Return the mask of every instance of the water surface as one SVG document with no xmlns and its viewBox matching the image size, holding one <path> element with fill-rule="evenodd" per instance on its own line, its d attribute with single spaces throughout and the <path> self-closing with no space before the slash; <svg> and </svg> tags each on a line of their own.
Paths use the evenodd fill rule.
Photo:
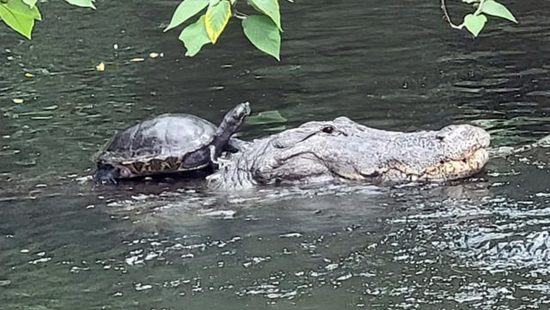
<svg viewBox="0 0 550 310">
<path fill-rule="evenodd" d="M 250 101 L 255 112 L 278 109 L 288 120 L 287 128 L 312 120 L 324 120 L 344 115 L 369 126 L 394 130 L 436 129 L 452 123 L 475 123 L 491 132 L 494 146 L 516 146 L 536 141 L 550 132 L 549 29 L 550 5 L 539 1 L 506 1 L 521 23 L 516 26 L 493 20 L 478 41 L 443 24 L 437 2 L 320 1 L 313 3 L 281 3 L 285 30 L 280 64 L 252 49 L 234 23 L 215 47 L 207 47 L 195 58 L 186 58 L 175 32 L 162 33 L 177 2 L 119 1 L 99 2 L 97 12 L 82 11 L 54 2 L 43 3 L 44 18 L 30 43 L 7 31 L 1 32 L 0 127 L 0 302 L 1 309 L 298 309 L 375 308 L 497 309 L 545 308 L 550 301 L 550 212 L 549 149 L 538 148 L 506 158 L 493 158 L 484 174 L 453 184 L 397 187 L 329 186 L 321 189 L 265 188 L 256 196 L 220 195 L 205 192 L 202 181 L 183 180 L 125 184 L 115 189 L 95 188 L 86 178 L 93 167 L 93 156 L 116 130 L 150 116 L 167 112 L 190 112 L 216 122 L 236 103 Z M 254 138 L 280 130 L 280 124 L 245 127 L 242 138 Z M 107 65 L 104 73 L 93 69 L 100 61 Z M 149 58 L 151 52 L 162 53 L 162 57 Z"/>
</svg>

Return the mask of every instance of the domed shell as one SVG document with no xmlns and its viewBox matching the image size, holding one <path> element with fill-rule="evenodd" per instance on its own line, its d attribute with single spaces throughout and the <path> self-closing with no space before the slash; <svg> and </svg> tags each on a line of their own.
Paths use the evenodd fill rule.
<svg viewBox="0 0 550 310">
<path fill-rule="evenodd" d="M 193 115 L 187 114 L 164 114 L 148 120 L 144 121 L 117 133 L 108 145 L 99 160 L 110 163 L 130 164 L 134 162 L 145 162 L 153 160 L 164 160 L 170 157 L 180 157 L 207 146 L 213 141 L 216 130 L 216 126 L 208 121 Z M 196 163 L 199 165 L 203 163 Z"/>
</svg>

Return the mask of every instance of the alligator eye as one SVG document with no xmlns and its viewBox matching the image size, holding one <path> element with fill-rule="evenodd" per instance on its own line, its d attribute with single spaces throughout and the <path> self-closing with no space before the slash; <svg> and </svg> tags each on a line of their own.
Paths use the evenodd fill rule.
<svg viewBox="0 0 550 310">
<path fill-rule="evenodd" d="M 334 128 L 333 126 L 326 126 L 322 128 L 322 131 L 325 133 L 329 134 L 333 133 L 335 129 Z"/>
</svg>

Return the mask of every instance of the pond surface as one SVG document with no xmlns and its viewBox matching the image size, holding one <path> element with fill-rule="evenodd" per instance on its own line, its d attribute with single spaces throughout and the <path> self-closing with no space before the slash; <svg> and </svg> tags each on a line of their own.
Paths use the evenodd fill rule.
<svg viewBox="0 0 550 310">
<path fill-rule="evenodd" d="M 540 148 L 505 158 L 493 158 L 482 175 L 453 184 L 391 187 L 359 186 L 330 186 L 315 190 L 291 188 L 263 189 L 255 197 L 226 196 L 205 192 L 203 181 L 193 180 L 124 184 L 116 188 L 97 188 L 87 179 L 93 168 L 93 156 L 116 130 L 153 115 L 169 112 L 189 112 L 217 122 L 228 109 L 241 101 L 250 101 L 255 112 L 278 110 L 287 118 L 286 128 L 311 120 L 325 120 L 344 115 L 369 126 L 394 130 L 436 129 L 452 123 L 472 123 L 491 131 L 493 146 L 518 146 L 535 141 L 550 133 L 550 3 L 542 1 L 505 1 L 521 22 L 516 26 L 492 19 L 486 31 L 475 41 L 443 24 L 437 1 L 327 1 L 282 3 L 285 30 L 280 64 L 254 50 L 245 40 L 238 25 L 232 24 L 215 47 L 206 47 L 196 58 L 186 58 L 175 32 L 161 33 L 178 1 L 139 1 L 99 1 L 97 12 L 75 9 L 53 1 L 42 4 L 45 20 L 39 23 L 33 41 L 25 41 L 3 28 L 1 32 L 0 131 L 0 309 L 332 309 L 351 308 L 382 309 L 511 309 L 548 308 L 550 301 L 550 149 Z M 254 138 L 281 130 L 281 124 L 244 127 L 241 138 Z M 94 69 L 101 61 L 107 65 L 103 73 Z M 162 54 L 155 59 L 148 56 L 151 52 Z M 460 7 L 452 7 L 456 19 Z"/>
</svg>

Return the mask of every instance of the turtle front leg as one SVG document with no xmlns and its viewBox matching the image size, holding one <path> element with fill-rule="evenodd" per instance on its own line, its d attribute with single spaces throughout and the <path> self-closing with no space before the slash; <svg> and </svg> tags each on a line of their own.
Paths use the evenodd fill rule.
<svg viewBox="0 0 550 310">
<path fill-rule="evenodd" d="M 227 154 L 223 155 L 225 156 L 218 155 L 218 157 L 214 156 L 215 152 L 215 148 L 212 144 L 209 148 L 210 152 L 210 161 L 211 161 L 210 165 L 214 171 L 222 168 L 227 165 L 230 161 L 226 155 L 229 155 Z"/>
<path fill-rule="evenodd" d="M 95 181 L 100 184 L 104 184 L 116 185 L 119 179 L 125 179 L 130 178 L 135 176 L 129 168 L 122 165 L 101 163 L 98 163 L 97 170 L 94 177 Z"/>
<path fill-rule="evenodd" d="M 213 165 L 218 166 L 219 164 L 218 158 L 216 156 L 216 149 L 215 145 L 210 145 L 209 148 L 209 152 L 210 160 Z"/>
<path fill-rule="evenodd" d="M 116 168 L 111 165 L 105 164 L 99 164 L 98 162 L 98 166 L 95 174 L 94 177 L 95 182 L 100 184 L 107 185 L 116 185 L 117 183 L 117 179 L 121 177 L 120 176 L 119 169 Z"/>
</svg>

